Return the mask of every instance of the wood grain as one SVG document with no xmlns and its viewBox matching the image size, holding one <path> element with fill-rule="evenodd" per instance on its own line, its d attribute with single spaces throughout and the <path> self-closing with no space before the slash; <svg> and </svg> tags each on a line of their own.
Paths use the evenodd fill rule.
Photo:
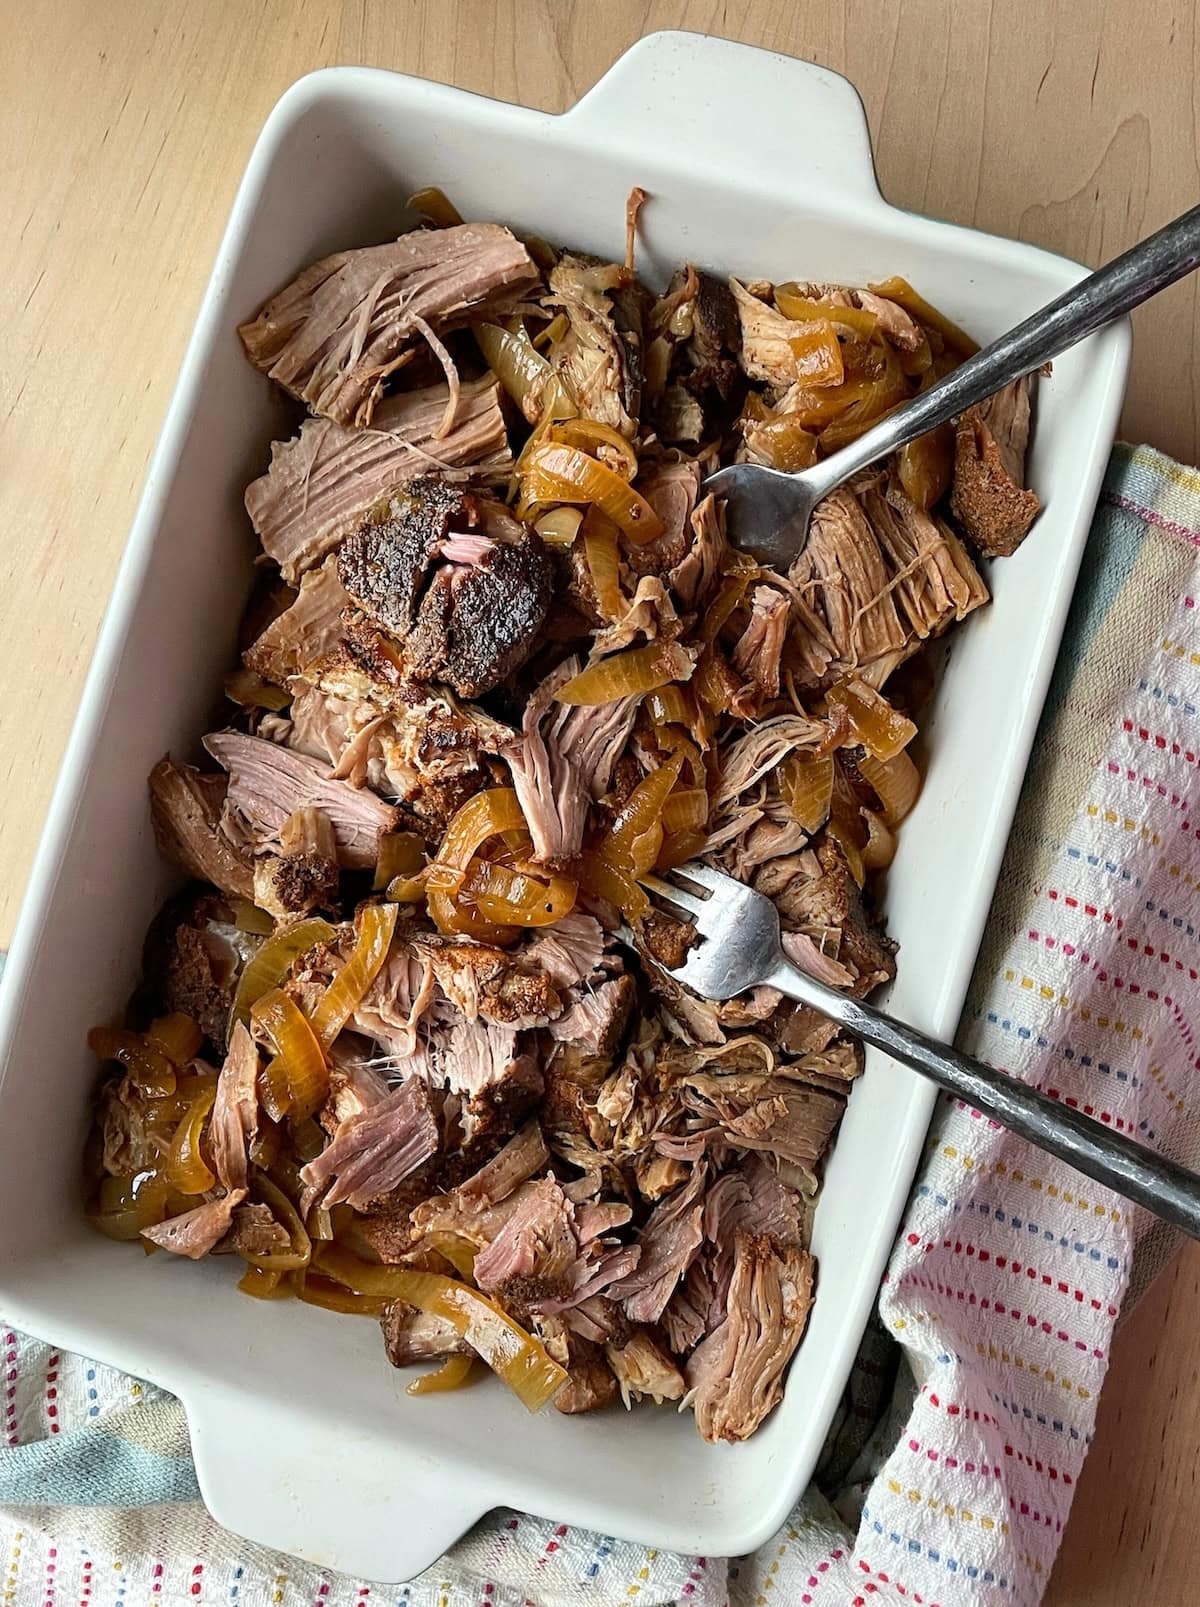
<svg viewBox="0 0 1200 1607">
<path fill-rule="evenodd" d="M 866 102 L 883 190 L 896 203 L 1100 262 L 1196 201 L 1200 163 L 1196 99 L 1196 8 L 1163 0 L 995 0 L 985 5 L 952 0 L 758 0 L 735 6 L 711 0 L 293 0 L 211 0 L 185 7 L 158 0 L 57 0 L 53 6 L 7 7 L 0 73 L 0 273 L 7 304 L 5 361 L 0 367 L 0 677 L 7 690 L 0 736 L 0 942 L 7 942 L 105 601 L 146 467 L 233 193 L 257 131 L 280 91 L 319 65 L 368 61 L 554 111 L 569 105 L 642 33 L 672 26 L 722 34 L 810 58 L 850 75 Z M 1192 1455 L 1198 1423 L 1200 1251 L 1193 1248 L 1135 1316 L 1119 1344 L 1096 1443 L 1050 1598 L 1057 1607 L 1189 1600 L 1188 1563 L 1196 1507 Z M 1194 359 L 1200 305 L 1194 280 L 1174 288 L 1137 314 L 1134 367 L 1123 429 L 1190 462 L 1200 456 L 1200 384 Z"/>
</svg>

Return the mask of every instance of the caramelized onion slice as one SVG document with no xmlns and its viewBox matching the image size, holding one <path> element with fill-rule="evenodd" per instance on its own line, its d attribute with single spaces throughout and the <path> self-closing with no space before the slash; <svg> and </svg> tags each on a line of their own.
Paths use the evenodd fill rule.
<svg viewBox="0 0 1200 1607">
<path fill-rule="evenodd" d="M 266 1101 L 269 1115 L 276 1116 L 272 1106 L 297 1121 L 312 1115 L 328 1096 L 329 1077 L 322 1047 L 308 1021 L 288 994 L 276 989 L 257 1001 L 252 1010 L 252 1020 L 270 1039 L 276 1051 L 276 1058 L 264 1071 L 274 1097 Z"/>
<path fill-rule="evenodd" d="M 549 432 L 551 442 L 577 447 L 610 468 L 628 482 L 633 480 L 638 470 L 637 454 L 630 442 L 611 426 L 585 417 L 556 423 Z"/>
<path fill-rule="evenodd" d="M 833 797 L 834 761 L 832 755 L 821 756 L 807 751 L 793 752 L 784 765 L 781 778 L 784 795 L 791 813 L 799 825 L 811 834 L 817 831 L 829 817 Z"/>
<path fill-rule="evenodd" d="M 493 324 L 475 325 L 474 333 L 485 360 L 505 391 L 519 407 L 528 422 L 535 424 L 541 415 L 543 395 L 552 371 L 549 362 L 534 346 L 528 334 L 523 331 L 515 333 Z"/>
<path fill-rule="evenodd" d="M 526 829 L 526 821 L 515 790 L 510 787 L 495 787 L 476 793 L 457 810 L 450 821 L 428 875 L 428 887 L 441 891 L 454 891 L 461 885 L 469 866 L 481 847 L 491 839 L 506 832 Z"/>
<path fill-rule="evenodd" d="M 584 554 L 601 614 L 610 622 L 615 621 L 625 612 L 626 605 L 620 582 L 619 533 L 616 526 L 593 506 L 588 510 L 582 525 L 583 546 Z"/>
<path fill-rule="evenodd" d="M 896 851 L 896 840 L 893 831 L 883 816 L 873 811 L 864 809 L 862 813 L 867 825 L 868 839 L 862 851 L 862 861 L 867 872 L 885 868 L 891 864 Z"/>
<path fill-rule="evenodd" d="M 628 540 L 640 546 L 653 540 L 663 531 L 662 522 L 649 503 L 615 471 L 577 447 L 553 442 L 543 442 L 535 448 L 522 468 L 520 477 L 522 501 L 525 506 L 547 503 L 589 503 L 598 506 L 621 530 Z"/>
<path fill-rule="evenodd" d="M 462 898 L 473 903 L 486 918 L 497 923 L 529 927 L 553 925 L 570 913 L 576 903 L 577 883 L 568 878 L 554 874 L 548 880 L 492 861 L 476 858 L 472 863 L 461 889 Z"/>
<path fill-rule="evenodd" d="M 425 865 L 424 847 L 421 838 L 415 833 L 407 830 L 380 834 L 376 868 L 372 890 L 379 891 L 388 886 L 395 878 L 415 876 Z"/>
<path fill-rule="evenodd" d="M 417 1396 L 429 1393 L 439 1393 L 464 1387 L 468 1383 L 477 1358 L 471 1355 L 449 1355 L 437 1369 L 410 1382 L 406 1387 L 406 1394 Z"/>
<path fill-rule="evenodd" d="M 810 321 L 800 334 L 790 337 L 788 343 L 795 361 L 797 378 L 804 384 L 820 387 L 840 385 L 844 378 L 844 364 L 840 344 L 832 324 L 828 319 Z"/>
<path fill-rule="evenodd" d="M 378 1320 L 385 1312 L 390 1302 L 382 1297 L 355 1293 L 334 1280 L 314 1273 L 310 1268 L 297 1282 L 295 1291 L 298 1299 L 305 1303 L 338 1313 L 365 1316 Z"/>
<path fill-rule="evenodd" d="M 319 943 L 329 943 L 335 936 L 333 925 L 322 919 L 313 917 L 267 939 L 252 957 L 242 971 L 234 1001 L 231 1022 L 248 1021 L 254 1004 L 282 981 L 297 958 Z"/>
<path fill-rule="evenodd" d="M 921 323 L 938 331 L 950 346 L 964 356 L 970 356 L 979 350 L 978 344 L 962 329 L 916 291 L 907 280 L 899 276 L 894 276 L 881 283 L 873 284 L 868 287 L 872 293 L 887 298 L 902 307 Z"/>
<path fill-rule="evenodd" d="M 201 1087 L 195 1094 L 179 1123 L 172 1138 L 164 1169 L 164 1175 L 170 1186 L 187 1195 L 199 1195 L 215 1186 L 216 1178 L 201 1153 L 203 1128 L 215 1101 L 216 1088 L 214 1084 Z"/>
<path fill-rule="evenodd" d="M 922 780 L 919 770 L 909 754 L 902 750 L 889 760 L 880 760 L 867 753 L 858 762 L 859 771 L 878 796 L 887 822 L 892 826 L 899 824 L 911 811 L 920 793 Z"/>
<path fill-rule="evenodd" d="M 826 305 L 803 294 L 796 282 L 787 282 L 776 286 L 774 296 L 776 306 L 785 317 L 794 322 L 829 322 L 863 341 L 869 340 L 875 332 L 878 320 L 876 314 L 858 308 Z"/>
<path fill-rule="evenodd" d="M 831 708 L 844 708 L 855 741 L 861 743 L 874 758 L 885 761 L 890 760 L 903 750 L 916 734 L 916 727 L 913 722 L 893 708 L 882 694 L 855 677 L 849 677 L 832 686 L 827 693 L 827 701 Z"/>
<path fill-rule="evenodd" d="M 88 1046 L 100 1060 L 117 1060 L 125 1069 L 131 1082 L 148 1098 L 169 1097 L 176 1089 L 176 1070 L 165 1050 L 141 1035 L 125 1029 L 103 1026 L 91 1029 L 87 1036 Z"/>
<path fill-rule="evenodd" d="M 360 909 L 358 937 L 350 958 L 330 984 L 312 1016 L 312 1031 L 322 1051 L 326 1053 L 362 999 L 384 963 L 394 934 L 398 916 L 397 904 L 384 903 L 368 905 Z"/>
<path fill-rule="evenodd" d="M 320 1249 L 317 1262 L 319 1270 L 357 1293 L 401 1301 L 449 1321 L 531 1412 L 546 1405 L 566 1382 L 567 1374 L 549 1355 L 542 1343 L 512 1320 L 498 1304 L 464 1283 L 436 1274 L 369 1265 L 336 1245 Z"/>
<path fill-rule="evenodd" d="M 655 642 L 605 657 L 588 666 L 563 686 L 556 695 L 557 701 L 572 705 L 596 706 L 636 694 L 654 691 L 670 683 L 689 680 L 694 666 L 692 654 L 676 643 Z"/>
<path fill-rule="evenodd" d="M 442 936 L 467 936 L 496 947 L 508 947 L 520 936 L 521 928 L 517 926 L 501 925 L 489 919 L 471 904 L 460 901 L 452 894 L 430 888 L 427 894 L 427 906 L 430 915 Z"/>
<path fill-rule="evenodd" d="M 440 187 L 434 186 L 427 186 L 420 189 L 410 196 L 407 203 L 408 207 L 440 228 L 447 228 L 462 224 L 463 220 L 459 212 Z"/>
</svg>

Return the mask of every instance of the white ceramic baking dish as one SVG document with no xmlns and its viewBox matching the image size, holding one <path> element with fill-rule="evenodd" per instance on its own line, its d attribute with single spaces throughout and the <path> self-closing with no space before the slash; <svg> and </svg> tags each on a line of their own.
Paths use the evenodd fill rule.
<svg viewBox="0 0 1200 1607">
<path fill-rule="evenodd" d="M 979 337 L 991 337 L 1080 276 L 1079 267 L 1031 248 L 895 211 L 877 193 L 863 111 L 850 84 L 817 66 L 697 36 L 665 33 L 643 40 L 568 114 L 551 117 L 377 70 L 331 69 L 302 80 L 276 106 L 254 151 L 221 247 L 120 570 L 31 881 L 0 1003 L 0 1307 L 8 1321 L 175 1390 L 187 1408 L 201 1489 L 215 1517 L 237 1531 L 291 1553 L 371 1579 L 398 1580 L 421 1570 L 487 1510 L 501 1503 L 680 1551 L 740 1554 L 770 1535 L 811 1474 L 867 1316 L 927 1126 L 933 1094 L 916 1076 L 872 1055 L 839 1134 L 815 1220 L 820 1292 L 781 1407 L 748 1445 L 704 1446 L 690 1416 L 664 1411 L 531 1418 L 493 1382 L 459 1396 L 408 1399 L 371 1323 L 240 1297 L 230 1265 L 151 1259 L 93 1236 L 80 1218 L 79 1160 L 95 1068 L 83 1042 L 87 1027 L 117 1010 L 134 983 L 145 926 L 171 881 L 154 854 L 144 777 L 162 752 L 193 753 L 232 653 L 254 547 L 240 500 L 285 416 L 241 354 L 234 327 L 303 264 L 335 248 L 383 239 L 407 225 L 402 199 L 421 184 L 440 183 L 468 217 L 497 219 L 588 250 L 620 255 L 628 188 L 648 189 L 640 266 L 660 276 L 687 257 L 714 270 L 859 283 L 900 272 Z M 957 1023 L 1118 413 L 1129 349 L 1123 326 L 1064 356 L 1040 388 L 1031 475 L 1047 507 L 1028 544 L 992 572 L 996 601 L 958 636 L 926 730 L 930 771 L 888 885 L 888 925 L 903 947 L 890 1005 L 908 1020 L 946 1036 Z"/>
</svg>

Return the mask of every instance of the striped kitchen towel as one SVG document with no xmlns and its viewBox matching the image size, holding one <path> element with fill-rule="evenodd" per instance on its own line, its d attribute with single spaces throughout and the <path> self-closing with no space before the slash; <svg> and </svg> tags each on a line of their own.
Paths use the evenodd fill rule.
<svg viewBox="0 0 1200 1607">
<path fill-rule="evenodd" d="M 5 1369 L 0 1471 L 0 1575 L 4 1607 L 368 1607 L 607 1607 L 677 1603 L 697 1607 L 1031 1606 L 1045 1589 L 1089 1442 L 1115 1322 L 1143 1268 L 1160 1266 L 1168 1242 L 1119 1200 L 948 1099 L 940 1104 L 872 1324 L 815 1482 L 780 1533 L 754 1556 L 736 1561 L 669 1555 L 510 1512 L 495 1513 L 419 1580 L 386 1588 L 335 1575 L 252 1546 L 217 1528 L 198 1501 L 182 1408 L 163 1392 L 0 1327 Z M 1199 1058 L 1195 1034 L 1200 1002 L 1200 820 L 1193 815 L 1200 750 L 1200 475 L 1142 447 L 1115 450 L 960 1035 L 964 1046 L 1119 1130 L 1189 1155 L 1188 1102 Z"/>
</svg>

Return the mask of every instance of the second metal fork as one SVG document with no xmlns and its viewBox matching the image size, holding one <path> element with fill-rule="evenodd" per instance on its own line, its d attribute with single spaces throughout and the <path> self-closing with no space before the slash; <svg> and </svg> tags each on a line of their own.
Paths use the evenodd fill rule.
<svg viewBox="0 0 1200 1607">
<path fill-rule="evenodd" d="M 694 922 L 701 937 L 684 964 L 668 973 L 703 997 L 722 1001 L 758 985 L 768 986 L 834 1020 L 848 1032 L 922 1074 L 1010 1130 L 1196 1238 L 1200 1238 L 1200 1179 L 1180 1166 L 1042 1092 L 814 979 L 788 961 L 783 951 L 778 913 L 772 901 L 728 876 L 692 862 L 672 874 L 672 881 L 646 879 L 648 889 L 685 913 Z"/>
</svg>

